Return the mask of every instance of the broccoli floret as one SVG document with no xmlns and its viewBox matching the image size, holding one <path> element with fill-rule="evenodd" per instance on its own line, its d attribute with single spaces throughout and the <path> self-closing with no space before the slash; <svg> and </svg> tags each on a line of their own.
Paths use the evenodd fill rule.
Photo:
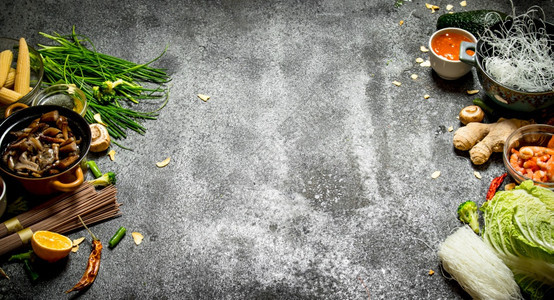
<svg viewBox="0 0 554 300">
<path fill-rule="evenodd" d="M 130 90 L 143 88 L 142 86 L 120 79 L 113 81 L 113 82 L 109 80 L 105 81 L 99 86 L 93 86 L 93 96 L 102 103 L 109 103 L 113 101 L 118 95 L 122 95 L 134 102 L 138 103 L 129 93 L 124 90 L 130 89 Z M 121 88 L 126 87 L 128 88 Z"/>
<path fill-rule="evenodd" d="M 458 206 L 457 211 L 460 221 L 467 224 L 472 228 L 475 233 L 479 234 L 480 230 L 477 210 L 478 208 L 476 203 L 470 200 L 465 202 L 464 202 Z"/>
<path fill-rule="evenodd" d="M 108 173 L 104 173 L 102 176 L 92 180 L 89 180 L 88 182 L 97 187 L 101 187 L 116 183 L 116 176 L 114 172 L 106 172 Z"/>
</svg>

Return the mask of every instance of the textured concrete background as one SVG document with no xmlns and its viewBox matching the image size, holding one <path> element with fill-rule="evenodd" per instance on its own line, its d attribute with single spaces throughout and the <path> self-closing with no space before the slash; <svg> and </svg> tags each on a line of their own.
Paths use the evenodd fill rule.
<svg viewBox="0 0 554 300">
<path fill-rule="evenodd" d="M 491 179 L 505 171 L 498 153 L 485 166 L 473 167 L 466 153 L 454 151 L 449 127 L 458 128 L 457 113 L 474 98 L 464 91 L 481 88 L 474 71 L 458 81 L 446 82 L 415 62 L 416 57 L 429 58 L 419 50 L 434 30 L 436 20 L 448 3 L 457 11 L 490 8 L 510 12 L 510 1 L 469 1 L 465 9 L 456 1 L 434 1 L 442 9 L 433 15 L 423 1 L 409 1 L 395 9 L 393 0 L 363 1 L 90 1 L 0 1 L 0 36 L 26 37 L 31 45 L 47 42 L 37 32 L 69 34 L 72 26 L 93 40 L 101 52 L 143 63 L 157 56 L 169 44 L 169 51 L 153 66 L 167 68 L 172 76 L 170 101 L 157 120 L 147 122 L 148 132 L 143 136 L 131 133 L 122 143 L 135 151 L 118 149 L 114 163 L 106 157 L 95 157 L 103 170 L 116 170 L 123 217 L 91 227 L 105 244 L 120 225 L 144 234 L 146 240 L 137 247 L 129 235 L 113 250 L 105 249 L 98 278 L 92 287 L 80 296 L 84 299 L 369 299 L 409 299 L 462 299 L 467 297 L 456 282 L 441 274 L 436 248 L 458 225 L 455 210 L 460 202 L 471 199 L 481 203 Z M 12 280 L 0 280 L 0 299 L 70 299 L 63 293 L 81 277 L 89 252 L 87 243 L 65 262 L 42 269 L 42 280 L 32 285 L 20 264 L 0 263 Z M 538 1 L 514 1 L 518 14 L 533 4 L 540 5 L 553 22 L 554 3 L 550 0 Z M 171 163 L 164 169 L 157 168 L 155 163 L 171 156 Z M 207 103 L 196 98 L 198 92 L 212 96 Z M 89 235 L 81 231 L 68 235 L 72 238 Z M 441 171 L 439 179 L 431 179 L 432 172 Z M 480 171 L 482 180 L 475 178 L 473 171 Z"/>
</svg>

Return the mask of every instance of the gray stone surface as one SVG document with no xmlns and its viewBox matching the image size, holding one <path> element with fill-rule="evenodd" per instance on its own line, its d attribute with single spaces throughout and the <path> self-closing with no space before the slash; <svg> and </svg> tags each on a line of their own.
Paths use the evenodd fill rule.
<svg viewBox="0 0 554 300">
<path fill-rule="evenodd" d="M 102 169 L 118 172 L 118 199 L 123 204 L 121 217 L 91 227 L 105 244 L 119 226 L 144 234 L 146 240 L 136 247 L 129 233 L 116 249 L 104 249 L 99 277 L 82 299 L 316 299 L 461 299 L 468 298 L 455 281 L 442 274 L 436 253 L 439 243 L 460 225 L 454 212 L 460 202 L 471 199 L 481 203 L 491 179 L 505 171 L 498 153 L 487 164 L 473 167 L 466 154 L 453 150 L 451 130 L 460 126 L 455 116 L 476 96 L 468 96 L 464 91 L 481 88 L 474 72 L 459 80 L 448 83 L 415 62 L 416 57 L 429 58 L 419 50 L 434 30 L 436 20 L 447 4 L 454 4 L 454 11 L 488 8 L 510 11 L 510 1 L 468 1 L 467 8 L 460 7 L 459 1 L 435 1 L 442 9 L 433 15 L 425 6 L 425 1 L 409 1 L 395 9 L 393 0 L 363 1 L 15 1 L 3 0 L 0 4 L 0 36 L 26 37 L 31 45 L 46 42 L 38 32 L 69 34 L 72 26 L 94 41 L 99 51 L 143 63 L 157 56 L 169 44 L 168 52 L 154 66 L 167 68 L 172 76 L 170 101 L 157 120 L 148 122 L 146 135 L 131 134 L 121 142 L 135 151 L 117 150 L 114 163 L 104 156 L 95 158 Z M 40 281 L 32 285 L 20 264 L 0 263 L 12 280 L 0 280 L 0 299 L 62 299 L 71 297 L 63 293 L 81 277 L 89 251 L 86 243 L 64 263 L 51 266 Z M 553 1 L 514 1 L 518 13 L 535 4 L 540 5 L 552 21 Z M 155 163 L 171 156 L 171 162 L 166 168 L 157 168 Z M 88 236 L 84 230 L 68 234 L 72 238 Z M 200 93 L 212 96 L 206 103 L 195 96 Z M 441 170 L 441 177 L 431 180 L 432 172 Z M 481 172 L 482 180 L 475 178 L 473 171 Z"/>
</svg>

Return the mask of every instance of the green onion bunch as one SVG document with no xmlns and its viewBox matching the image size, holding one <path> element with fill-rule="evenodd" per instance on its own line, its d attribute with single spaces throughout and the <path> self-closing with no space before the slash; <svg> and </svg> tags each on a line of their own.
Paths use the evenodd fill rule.
<svg viewBox="0 0 554 300">
<path fill-rule="evenodd" d="M 116 139 L 126 138 L 128 128 L 143 135 L 147 129 L 141 124 L 144 120 L 157 118 L 159 110 L 164 107 L 168 100 L 168 89 L 166 84 L 171 80 L 165 69 L 156 68 L 149 66 L 164 55 L 167 48 L 157 57 L 151 61 L 143 64 L 139 64 L 126 60 L 97 52 L 91 40 L 85 36 L 76 34 L 74 26 L 71 34 L 64 36 L 56 33 L 52 35 L 40 32 L 41 35 L 53 41 L 56 45 L 38 45 L 38 50 L 43 60 L 44 66 L 44 84 L 51 85 L 60 83 L 73 84 L 86 93 L 88 104 L 85 119 L 90 123 L 98 122 L 94 116 L 100 114 L 101 122 L 105 124 L 111 136 Z M 143 100 L 158 100 L 162 103 L 159 108 L 153 111 L 145 112 L 133 109 L 131 105 L 139 103 Z"/>
</svg>

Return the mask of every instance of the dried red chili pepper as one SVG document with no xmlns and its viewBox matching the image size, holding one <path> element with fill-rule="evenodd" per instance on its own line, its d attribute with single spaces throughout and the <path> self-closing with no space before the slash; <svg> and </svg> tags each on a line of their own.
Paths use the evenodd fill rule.
<svg viewBox="0 0 554 300">
<path fill-rule="evenodd" d="M 103 247 L 101 242 L 86 226 L 82 220 L 79 215 L 79 218 L 85 227 L 89 232 L 93 238 L 92 245 L 92 250 L 89 256 L 87 267 L 82 277 L 79 282 L 70 289 L 65 292 L 69 293 L 73 291 L 80 291 L 90 286 L 95 280 L 98 274 L 100 265 L 101 255 L 102 249 Z"/>
<path fill-rule="evenodd" d="M 489 187 L 488 191 L 486 195 L 486 200 L 488 201 L 492 199 L 496 193 L 496 192 L 508 174 L 506 173 L 505 173 L 500 176 L 493 178 Z"/>
</svg>

